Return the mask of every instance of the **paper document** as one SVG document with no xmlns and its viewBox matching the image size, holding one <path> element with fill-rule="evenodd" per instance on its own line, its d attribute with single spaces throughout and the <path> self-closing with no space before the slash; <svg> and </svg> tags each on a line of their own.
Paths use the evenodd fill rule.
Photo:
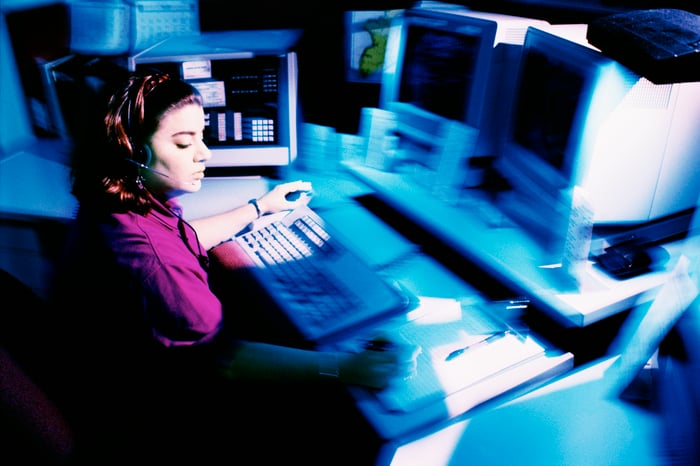
<svg viewBox="0 0 700 466">
<path fill-rule="evenodd" d="M 422 343 L 415 374 L 403 380 L 399 380 L 377 393 L 378 400 L 386 409 L 394 411 L 411 411 L 431 403 L 437 402 L 454 393 L 543 354 L 545 349 L 529 337 L 522 338 L 512 333 L 493 334 L 503 337 L 481 344 L 490 336 L 472 335 L 471 340 L 476 341 L 467 350 L 455 356 L 455 348 L 461 349 L 469 339 L 429 344 Z"/>
<path fill-rule="evenodd" d="M 469 302 L 443 298 L 421 297 L 418 307 L 410 312 L 406 320 L 395 320 L 372 331 L 386 335 L 393 340 L 417 347 L 415 370 L 407 377 L 393 381 L 386 389 L 375 393 L 379 402 L 386 410 L 409 412 L 443 399 L 448 396 L 525 362 L 544 355 L 546 349 L 535 340 L 523 334 L 487 309 L 493 304 L 488 301 Z M 494 397 L 500 393 L 497 385 L 494 389 Z"/>
</svg>

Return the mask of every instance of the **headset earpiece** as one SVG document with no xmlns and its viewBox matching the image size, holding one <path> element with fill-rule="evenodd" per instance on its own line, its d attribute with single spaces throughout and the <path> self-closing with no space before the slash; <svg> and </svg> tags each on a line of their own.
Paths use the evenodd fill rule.
<svg viewBox="0 0 700 466">
<path fill-rule="evenodd" d="M 131 146 L 132 150 L 132 157 L 134 161 L 146 166 L 150 164 L 152 157 L 152 152 L 149 146 L 144 144 L 143 145 L 135 143 L 132 138 L 129 138 L 129 142 Z"/>
<path fill-rule="evenodd" d="M 135 121 L 143 124 L 137 116 L 143 115 L 143 102 L 146 96 L 155 89 L 156 85 L 163 81 L 163 77 L 156 79 L 150 77 L 140 85 L 130 90 L 127 96 L 126 121 L 126 128 L 124 128 L 127 134 L 132 153 L 132 161 L 143 168 L 150 165 L 153 156 L 151 148 L 146 143 L 136 143 L 133 138 L 136 129 L 132 126 Z"/>
<path fill-rule="evenodd" d="M 152 151 L 149 146 L 145 144 L 141 146 L 140 152 L 142 163 L 147 166 L 149 166 L 152 159 Z"/>
</svg>

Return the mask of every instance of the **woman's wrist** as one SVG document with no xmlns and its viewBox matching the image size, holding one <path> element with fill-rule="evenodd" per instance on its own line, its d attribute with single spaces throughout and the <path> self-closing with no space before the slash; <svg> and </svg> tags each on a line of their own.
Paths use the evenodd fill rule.
<svg viewBox="0 0 700 466">
<path fill-rule="evenodd" d="M 257 198 L 253 198 L 248 201 L 249 205 L 250 204 L 254 207 L 256 214 L 256 218 L 260 218 L 261 217 L 263 212 L 262 211 L 259 204 Z"/>
<path fill-rule="evenodd" d="M 321 352 L 318 356 L 318 374 L 323 378 L 329 378 L 340 379 L 341 375 L 340 366 L 340 362 L 338 353 L 330 352 Z"/>
</svg>

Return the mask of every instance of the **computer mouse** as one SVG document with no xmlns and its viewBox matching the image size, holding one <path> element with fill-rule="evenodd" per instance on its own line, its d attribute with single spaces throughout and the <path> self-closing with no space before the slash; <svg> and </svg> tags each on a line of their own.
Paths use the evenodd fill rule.
<svg viewBox="0 0 700 466">
<path fill-rule="evenodd" d="M 285 195 L 285 199 L 288 201 L 293 202 L 299 199 L 299 197 L 303 194 L 309 195 L 311 191 L 302 190 L 298 190 L 300 191 L 293 191 Z"/>
<path fill-rule="evenodd" d="M 600 267 L 614 277 L 622 279 L 634 277 L 651 271 L 662 266 L 669 260 L 670 256 L 666 249 L 657 245 L 649 245 L 625 244 L 606 248 L 605 252 L 595 258 Z"/>
</svg>

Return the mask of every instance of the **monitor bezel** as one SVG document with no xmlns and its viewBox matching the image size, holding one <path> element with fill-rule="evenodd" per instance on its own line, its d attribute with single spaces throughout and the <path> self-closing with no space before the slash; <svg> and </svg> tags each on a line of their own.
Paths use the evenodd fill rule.
<svg viewBox="0 0 700 466">
<path fill-rule="evenodd" d="M 496 162 L 497 169 L 505 176 L 516 184 L 521 182 L 522 177 L 526 177 L 537 186 L 552 193 L 573 188 L 580 180 L 586 167 L 580 153 L 586 149 L 583 143 L 587 132 L 591 130 L 587 125 L 585 119 L 594 101 L 593 96 L 606 67 L 615 65 L 613 61 L 593 49 L 535 27 L 529 27 L 524 41 L 508 120 L 503 144 Z M 518 109 L 519 97 L 523 92 L 521 85 L 528 54 L 534 52 L 542 55 L 549 60 L 562 64 L 569 70 L 574 71 L 582 80 L 580 91 L 575 107 L 561 162 L 561 167 L 557 168 L 546 160 L 538 153 L 520 143 L 516 137 L 517 125 L 516 117 Z"/>
<path fill-rule="evenodd" d="M 389 109 L 393 103 L 400 102 L 403 107 L 412 105 L 401 101 L 399 97 L 406 51 L 407 39 L 411 27 L 416 26 L 431 28 L 443 33 L 447 32 L 477 37 L 480 41 L 477 50 L 476 61 L 472 69 L 473 77 L 471 88 L 467 89 L 465 107 L 459 122 L 478 128 L 482 121 L 493 53 L 493 46 L 497 29 L 497 22 L 480 18 L 421 9 L 409 9 L 402 15 L 394 19 L 391 25 L 386 51 L 380 94 L 380 108 Z M 420 113 L 425 113 L 426 109 L 416 107 Z"/>
</svg>

